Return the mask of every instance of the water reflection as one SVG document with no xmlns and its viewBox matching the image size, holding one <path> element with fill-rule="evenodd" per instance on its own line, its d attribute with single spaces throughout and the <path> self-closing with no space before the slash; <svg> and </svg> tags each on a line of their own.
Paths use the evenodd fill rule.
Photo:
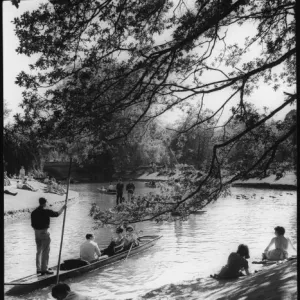
<svg viewBox="0 0 300 300">
<path fill-rule="evenodd" d="M 158 234 L 164 236 L 155 246 L 125 261 L 108 266 L 102 270 L 96 270 L 73 279 L 66 281 L 73 289 L 96 299 L 127 299 L 144 293 L 165 284 L 200 277 L 205 277 L 219 269 L 226 262 L 228 254 L 236 250 L 239 243 L 249 244 L 251 261 L 260 257 L 262 252 L 273 236 L 273 228 L 278 225 L 285 227 L 287 234 L 296 245 L 296 226 L 297 222 L 296 207 L 296 193 L 289 195 L 284 191 L 280 191 L 233 188 L 231 196 L 211 204 L 206 209 L 207 213 L 200 215 L 192 215 L 187 221 L 161 224 L 147 222 L 137 225 L 138 230 L 143 230 L 143 234 Z M 101 194 L 96 191 L 100 184 L 81 184 L 71 187 L 80 193 L 80 200 L 68 208 L 62 256 L 64 260 L 79 255 L 79 245 L 84 241 L 86 232 L 92 232 L 94 224 L 89 214 L 90 203 L 95 202 L 102 208 L 112 207 L 115 203 L 115 196 Z M 5 282 L 35 273 L 35 244 L 33 231 L 29 219 L 10 222 L 5 224 Z M 56 265 L 58 256 L 63 216 L 51 220 L 51 242 L 50 265 Z M 113 228 L 101 228 L 95 232 L 96 239 L 101 249 L 109 243 L 113 232 Z M 46 288 L 20 297 L 6 297 L 6 299 L 51 299 L 51 288 Z M 136 183 L 138 193 L 154 191 L 144 187 L 144 183 Z M 236 199 L 237 194 L 246 194 L 249 199 Z M 255 264 L 255 269 L 261 267 Z M 256 196 L 251 198 L 255 192 Z"/>
</svg>

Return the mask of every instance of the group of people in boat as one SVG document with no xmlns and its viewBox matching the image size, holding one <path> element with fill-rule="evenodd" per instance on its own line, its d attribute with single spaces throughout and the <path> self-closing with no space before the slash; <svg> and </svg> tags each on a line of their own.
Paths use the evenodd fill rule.
<svg viewBox="0 0 300 300">
<path fill-rule="evenodd" d="M 50 251 L 50 244 L 51 242 L 49 229 L 50 225 L 50 218 L 60 216 L 66 207 L 66 205 L 62 206 L 59 211 L 54 211 L 48 208 L 47 201 L 43 196 L 39 200 L 39 205 L 31 214 L 31 224 L 34 230 L 37 250 L 36 257 L 36 262 L 37 274 L 46 275 L 53 274 L 53 271 L 48 268 L 49 255 Z M 112 239 L 112 240 L 108 247 L 100 251 L 100 250 L 97 244 L 94 240 L 95 238 L 93 234 L 86 234 L 86 240 L 80 247 L 80 257 L 83 261 L 90 262 L 105 255 L 110 256 L 114 255 L 122 251 L 125 251 L 131 248 L 139 245 L 138 236 L 133 227 L 124 221 L 123 225 L 116 229 L 116 237 Z"/>
<path fill-rule="evenodd" d="M 138 236 L 135 232 L 134 228 L 130 225 L 125 224 L 122 226 L 117 227 L 116 232 L 116 237 L 114 237 L 106 249 L 100 250 L 99 247 L 95 241 L 95 238 L 93 234 L 86 234 L 86 240 L 80 247 L 80 259 L 89 262 L 95 261 L 95 259 L 99 259 L 100 257 L 107 256 L 109 257 L 121 252 L 128 250 L 139 245 Z"/>
<path fill-rule="evenodd" d="M 240 244 L 236 252 L 233 252 L 229 255 L 227 263 L 220 271 L 218 274 L 211 275 L 212 278 L 219 279 L 234 279 L 240 277 L 238 276 L 250 275 L 248 261 L 246 260 L 250 258 L 250 255 L 248 245 Z M 277 261 L 287 259 L 289 258 L 288 251 L 289 248 L 296 250 L 289 238 L 284 237 L 285 231 L 284 227 L 278 226 L 274 228 L 275 237 L 271 239 L 271 241 L 262 254 L 262 261 Z M 274 244 L 275 249 L 269 250 Z M 243 270 L 245 273 L 244 275 Z"/>
</svg>

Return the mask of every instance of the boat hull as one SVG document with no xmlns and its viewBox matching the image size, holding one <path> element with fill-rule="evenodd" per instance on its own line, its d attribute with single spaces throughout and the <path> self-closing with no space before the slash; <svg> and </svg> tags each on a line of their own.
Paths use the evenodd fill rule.
<svg viewBox="0 0 300 300">
<path fill-rule="evenodd" d="M 9 295 L 16 295 L 25 294 L 41 288 L 44 288 L 51 285 L 56 283 L 56 274 L 57 266 L 50 268 L 54 271 L 54 275 L 46 275 L 42 276 L 34 274 L 20 279 L 19 280 L 15 280 L 9 283 L 5 283 L 5 285 L 13 285 L 13 287 L 4 294 Z M 63 281 L 67 279 L 72 278 L 91 271 L 95 270 L 100 269 L 108 265 L 116 262 L 121 261 L 127 257 L 129 249 L 128 250 L 110 257 L 103 259 L 82 267 L 71 270 L 64 271 L 60 269 L 59 277 L 59 281 Z M 161 236 L 141 236 L 140 239 L 140 245 L 134 248 L 132 248 L 129 254 L 129 257 L 136 255 L 145 250 L 153 246 L 157 240 L 161 238 Z"/>
<path fill-rule="evenodd" d="M 103 190 L 99 188 L 96 189 L 102 194 L 105 194 L 116 195 L 116 191 L 111 191 Z"/>
</svg>

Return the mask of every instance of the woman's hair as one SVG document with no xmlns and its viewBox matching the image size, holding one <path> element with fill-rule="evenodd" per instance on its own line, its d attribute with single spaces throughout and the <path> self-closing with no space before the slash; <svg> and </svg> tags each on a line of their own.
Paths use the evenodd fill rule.
<svg viewBox="0 0 300 300">
<path fill-rule="evenodd" d="M 276 232 L 280 235 L 284 235 L 285 234 L 285 230 L 284 227 L 278 226 L 274 228 L 275 232 Z"/>
<path fill-rule="evenodd" d="M 249 249 L 247 245 L 241 244 L 238 247 L 237 252 L 240 256 L 245 257 L 247 259 L 251 258 L 250 257 L 249 253 Z"/>
<path fill-rule="evenodd" d="M 116 230 L 116 233 L 122 233 L 123 232 L 123 228 L 122 227 L 118 227 Z"/>
<path fill-rule="evenodd" d="M 129 224 L 126 228 L 126 231 L 133 231 L 134 230 L 132 226 L 130 225 Z"/>
<path fill-rule="evenodd" d="M 52 290 L 52 297 L 56 299 L 58 299 L 59 296 L 63 294 L 63 295 L 68 293 L 69 291 L 70 293 L 70 289 L 69 285 L 68 285 L 64 283 L 59 283 L 53 287 Z"/>
</svg>

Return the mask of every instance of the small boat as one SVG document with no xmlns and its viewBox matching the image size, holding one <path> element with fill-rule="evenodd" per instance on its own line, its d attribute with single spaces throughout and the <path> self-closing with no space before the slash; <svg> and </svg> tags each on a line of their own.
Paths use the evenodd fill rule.
<svg viewBox="0 0 300 300">
<path fill-rule="evenodd" d="M 190 214 L 201 214 L 206 213 L 206 211 L 198 210 L 194 210 L 196 211 L 190 211 Z"/>
<path fill-rule="evenodd" d="M 154 184 L 151 182 L 146 182 L 145 185 L 146 187 L 155 188 L 157 187 L 155 181 Z"/>
<path fill-rule="evenodd" d="M 110 190 L 99 188 L 97 188 L 98 191 L 103 194 L 115 194 L 118 192 L 115 190 Z"/>
<path fill-rule="evenodd" d="M 41 276 L 36 274 L 30 275 L 17 280 L 12 281 L 8 283 L 4 283 L 4 285 L 10 285 L 14 287 L 6 292 L 6 295 L 18 295 L 28 293 L 33 291 L 37 289 L 44 288 L 56 283 L 56 274 L 57 266 L 51 268 L 54 272 L 54 274 Z M 72 269 L 66 270 L 60 270 L 59 276 L 59 280 L 63 281 L 93 270 L 100 269 L 110 264 L 123 260 L 127 257 L 129 250 L 127 250 L 114 255 L 115 256 L 108 257 L 106 256 L 99 260 L 96 260 L 87 265 Z M 136 255 L 145 250 L 153 246 L 162 236 L 155 235 L 153 236 L 143 236 L 139 237 L 140 244 L 136 247 L 132 248 L 129 254 L 129 257 Z M 75 259 L 79 261 L 79 258 Z"/>
</svg>

